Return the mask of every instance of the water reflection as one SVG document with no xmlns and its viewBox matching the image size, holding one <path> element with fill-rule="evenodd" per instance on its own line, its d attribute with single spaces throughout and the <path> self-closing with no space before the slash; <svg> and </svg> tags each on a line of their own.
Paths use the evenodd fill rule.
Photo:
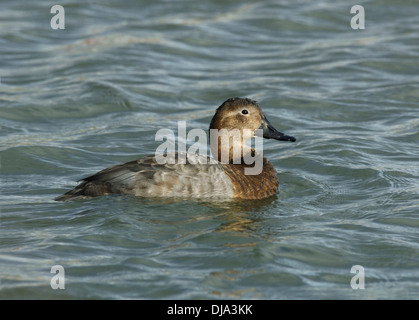
<svg viewBox="0 0 419 320">
<path fill-rule="evenodd" d="M 235 233 L 236 236 L 251 236 L 256 234 L 260 236 L 260 224 L 263 219 L 262 214 L 263 210 L 260 208 L 267 207 L 273 203 L 276 198 L 276 196 L 268 198 L 254 201 L 242 200 L 231 201 L 227 203 L 217 203 L 205 204 L 214 208 L 222 208 L 222 214 L 219 219 L 223 222 L 217 229 L 216 232 L 228 232 Z M 253 212 L 257 212 L 257 214 L 252 214 Z"/>
<path fill-rule="evenodd" d="M 120 197 L 129 202 L 128 207 L 137 206 L 141 212 L 141 216 L 149 223 L 157 224 L 184 225 L 192 224 L 205 220 L 211 220 L 219 225 L 214 230 L 215 232 L 228 233 L 237 237 L 262 238 L 266 240 L 271 231 L 266 229 L 267 227 L 263 222 L 263 212 L 270 209 L 278 199 L 277 195 L 266 199 L 256 200 L 236 200 L 214 201 L 205 201 L 193 199 L 184 200 L 178 199 L 135 198 L 135 197 L 124 196 Z M 231 246 L 243 246 L 244 244 L 231 244 Z M 199 234 L 203 231 L 194 230 Z"/>
</svg>

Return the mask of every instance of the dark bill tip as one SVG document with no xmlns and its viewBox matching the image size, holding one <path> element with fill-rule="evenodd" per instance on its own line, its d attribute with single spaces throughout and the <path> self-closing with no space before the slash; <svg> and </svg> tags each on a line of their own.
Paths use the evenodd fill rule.
<svg viewBox="0 0 419 320">
<path fill-rule="evenodd" d="M 284 135 L 279 139 L 278 140 L 284 141 L 288 141 L 295 142 L 296 140 L 296 138 L 292 136 Z"/>
<path fill-rule="evenodd" d="M 270 129 L 266 134 L 264 129 L 263 137 L 267 139 L 273 139 L 281 141 L 288 141 L 295 142 L 296 140 L 296 138 L 292 136 L 286 135 L 276 130 L 274 131 Z"/>
<path fill-rule="evenodd" d="M 260 127 L 263 131 L 263 137 L 267 139 L 273 139 L 281 141 L 288 141 L 295 142 L 296 138 L 292 136 L 286 135 L 274 128 L 266 118 L 267 117 L 263 116 L 262 121 L 262 123 Z"/>
</svg>

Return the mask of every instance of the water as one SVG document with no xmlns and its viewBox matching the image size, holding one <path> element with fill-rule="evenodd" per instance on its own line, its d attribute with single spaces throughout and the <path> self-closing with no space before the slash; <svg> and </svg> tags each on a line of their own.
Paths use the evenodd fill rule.
<svg viewBox="0 0 419 320">
<path fill-rule="evenodd" d="M 65 30 L 51 30 L 50 1 L 1 1 L 0 8 L 0 152 L 1 167 L 0 298 L 190 299 L 419 299 L 419 144 L 419 2 L 364 1 L 366 30 L 351 30 L 351 4 L 346 1 L 152 1 L 68 1 L 61 3 L 65 9 Z M 216 107 L 227 98 L 236 96 L 249 97 L 258 100 L 274 127 L 298 138 L 296 144 L 265 141 L 264 152 L 277 169 L 281 185 L 279 194 L 265 201 L 224 203 L 191 201 L 169 202 L 114 196 L 59 204 L 51 199 L 75 186 L 76 181 L 109 166 L 153 153 L 159 143 L 153 140 L 159 128 L 177 129 L 177 120 L 187 120 L 188 128 L 206 129 Z M 50 285 L 53 265 L 62 265 L 65 271 L 65 290 L 53 290 Z M 351 267 L 360 264 L 365 271 L 365 290 L 351 288 Z"/>
</svg>

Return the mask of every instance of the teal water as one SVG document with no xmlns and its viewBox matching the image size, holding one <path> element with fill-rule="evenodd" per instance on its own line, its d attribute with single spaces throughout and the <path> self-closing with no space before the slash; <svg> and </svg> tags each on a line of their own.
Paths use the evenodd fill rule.
<svg viewBox="0 0 419 320">
<path fill-rule="evenodd" d="M 65 30 L 51 30 L 51 1 L 1 1 L 0 12 L 0 299 L 415 299 L 419 298 L 419 5 L 417 1 L 370 0 L 361 2 L 365 9 L 365 30 L 351 29 L 351 5 L 346 1 L 150 1 L 65 1 Z M 249 97 L 258 100 L 274 127 L 297 138 L 296 144 L 265 140 L 264 153 L 276 167 L 281 186 L 277 195 L 264 201 L 244 202 L 155 201 L 118 196 L 62 203 L 51 200 L 76 185 L 80 179 L 112 165 L 153 153 L 159 144 L 154 138 L 158 128 L 177 129 L 177 120 L 187 120 L 188 128 L 206 129 L 215 110 L 225 99 L 236 96 Z M 51 269 L 56 264 L 65 269 L 65 289 L 51 289 Z M 365 267 L 365 289 L 351 289 L 352 269 L 355 264 Z"/>
</svg>

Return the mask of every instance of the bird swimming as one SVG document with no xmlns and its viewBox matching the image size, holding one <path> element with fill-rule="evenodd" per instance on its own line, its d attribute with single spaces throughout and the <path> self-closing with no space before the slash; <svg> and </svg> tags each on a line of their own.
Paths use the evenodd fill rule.
<svg viewBox="0 0 419 320">
<path fill-rule="evenodd" d="M 295 142 L 296 138 L 284 134 L 275 129 L 267 119 L 258 103 L 248 98 L 230 98 L 221 104 L 217 109 L 210 123 L 210 131 L 215 130 L 219 133 L 215 139 L 210 139 L 210 147 L 215 159 L 196 154 L 189 154 L 185 158 L 181 153 L 175 152 L 165 154 L 166 163 L 159 162 L 154 155 L 110 167 L 83 179 L 81 183 L 73 189 L 53 199 L 57 201 L 64 201 L 116 194 L 125 194 L 140 197 L 214 199 L 262 199 L 272 196 L 277 192 L 279 185 L 276 171 L 272 164 L 262 155 L 246 144 L 246 141 L 254 137 L 263 136 L 263 138 Z M 245 160 L 252 157 L 262 165 L 260 172 L 256 174 L 247 174 L 248 170 L 254 167 Z M 240 132 L 238 140 L 231 132 Z"/>
</svg>

